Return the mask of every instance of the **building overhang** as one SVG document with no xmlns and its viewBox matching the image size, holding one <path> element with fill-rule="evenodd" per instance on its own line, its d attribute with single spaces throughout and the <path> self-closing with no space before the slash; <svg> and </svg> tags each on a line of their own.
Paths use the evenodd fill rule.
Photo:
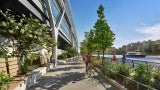
<svg viewBox="0 0 160 90">
<path fill-rule="evenodd" d="M 58 48 L 61 49 L 65 50 L 65 49 L 67 45 L 72 46 L 71 42 L 60 32 L 58 34 L 58 42 L 59 40 L 58 44 Z"/>
<path fill-rule="evenodd" d="M 21 0 L 1 0 L 0 3 L 0 9 L 3 10 L 9 9 L 13 11 L 15 14 L 20 14 L 18 15 L 23 14 L 24 14 L 28 16 L 31 15 L 35 18 L 39 19 L 42 23 L 44 18 L 48 20 L 49 20 L 46 16 L 42 14 L 43 13 L 39 11 L 38 8 L 34 7 L 33 3 L 30 2 L 32 1 L 28 2 L 28 0 L 23 0 L 25 1 Z M 25 3 L 27 2 L 27 3 L 25 6 L 24 3 Z"/>
</svg>

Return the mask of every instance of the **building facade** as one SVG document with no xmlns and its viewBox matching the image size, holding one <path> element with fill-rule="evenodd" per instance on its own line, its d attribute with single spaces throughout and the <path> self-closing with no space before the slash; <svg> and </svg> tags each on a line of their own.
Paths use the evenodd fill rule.
<svg viewBox="0 0 160 90">
<path fill-rule="evenodd" d="M 52 28 L 52 35 L 55 40 L 55 43 L 59 43 L 54 47 L 54 58 L 57 59 L 57 56 L 58 50 L 64 50 L 66 45 L 70 45 L 71 46 L 77 50 L 78 50 L 78 42 L 75 28 L 71 11 L 69 0 L 1 0 L 0 3 L 0 9 L 4 10 L 6 9 L 10 9 L 16 13 L 17 14 L 21 14 L 30 15 L 30 14 L 35 18 L 39 19 L 41 22 L 46 24 Z"/>
</svg>

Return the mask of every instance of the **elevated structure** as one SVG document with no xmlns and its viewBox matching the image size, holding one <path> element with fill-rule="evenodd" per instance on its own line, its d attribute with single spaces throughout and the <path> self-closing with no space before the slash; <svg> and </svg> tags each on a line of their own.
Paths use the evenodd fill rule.
<svg viewBox="0 0 160 90">
<path fill-rule="evenodd" d="M 66 45 L 69 45 L 73 47 L 77 50 L 78 50 L 78 44 L 77 37 L 74 24 L 72 15 L 70 5 L 68 0 L 1 0 L 0 3 L 0 9 L 6 10 L 4 9 L 8 8 L 6 9 L 10 9 L 13 11 L 17 14 L 22 14 L 28 15 L 32 14 L 33 17 L 39 19 L 41 22 L 46 24 L 52 28 L 52 36 L 54 37 L 55 41 L 55 43 L 58 43 L 57 46 L 54 47 L 54 58 L 57 59 L 58 48 L 59 49 L 64 50 Z"/>
</svg>

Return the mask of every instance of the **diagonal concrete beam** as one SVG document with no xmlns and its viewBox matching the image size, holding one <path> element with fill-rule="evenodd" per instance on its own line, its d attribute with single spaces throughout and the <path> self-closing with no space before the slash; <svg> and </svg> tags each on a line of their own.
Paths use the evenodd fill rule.
<svg viewBox="0 0 160 90">
<path fill-rule="evenodd" d="M 56 28 L 59 28 L 60 25 L 65 13 L 66 9 L 64 7 L 63 10 L 61 14 L 56 23 Z"/>
</svg>

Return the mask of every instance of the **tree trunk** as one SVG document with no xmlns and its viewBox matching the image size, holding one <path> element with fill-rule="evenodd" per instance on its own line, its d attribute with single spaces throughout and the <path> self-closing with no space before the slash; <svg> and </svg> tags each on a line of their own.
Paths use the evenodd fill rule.
<svg viewBox="0 0 160 90">
<path fill-rule="evenodd" d="M 99 50 L 97 52 L 97 59 L 99 60 L 100 59 Z"/>
<path fill-rule="evenodd" d="M 103 55 L 102 60 L 102 65 L 104 65 L 104 61 L 105 59 L 104 54 L 104 50 L 102 50 Z"/>
</svg>

